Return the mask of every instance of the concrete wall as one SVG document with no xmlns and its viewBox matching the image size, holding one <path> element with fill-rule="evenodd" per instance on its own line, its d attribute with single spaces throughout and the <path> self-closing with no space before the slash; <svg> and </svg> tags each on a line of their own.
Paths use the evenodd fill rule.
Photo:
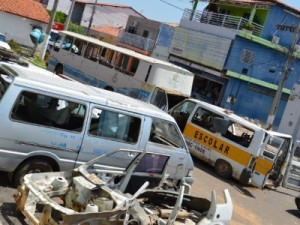
<svg viewBox="0 0 300 225">
<path fill-rule="evenodd" d="M 299 108 L 300 102 L 300 85 L 295 84 L 289 99 L 282 117 L 282 119 L 279 126 L 278 131 L 281 132 L 289 134 L 293 136 L 295 140 L 300 140 L 300 131 L 299 127 L 300 123 L 300 112 Z"/>
<path fill-rule="evenodd" d="M 29 47 L 33 47 L 34 45 L 31 40 L 30 37 L 30 33 L 32 30 L 34 25 L 42 27 L 43 31 L 45 32 L 47 24 L 18 16 L 17 15 L 9 14 L 5 12 L 0 12 L 0 33 L 2 33 L 6 35 L 8 40 L 12 39 L 16 42 Z"/>
<path fill-rule="evenodd" d="M 69 11 L 72 1 L 70 0 L 59 0 L 58 2 L 57 11 L 61 11 L 65 14 L 68 15 Z M 49 0 L 47 7 L 48 10 L 52 10 L 54 2 L 54 0 Z"/>
<path fill-rule="evenodd" d="M 145 38 L 156 40 L 159 32 L 160 26 L 161 23 L 156 21 L 150 20 L 147 19 L 134 16 L 129 16 L 126 28 L 125 29 L 126 33 L 127 32 L 129 31 L 129 27 L 134 27 L 135 25 L 137 33 L 136 31 L 135 35 L 143 36 L 144 31 L 148 31 L 148 37 Z"/>
<path fill-rule="evenodd" d="M 92 27 L 95 26 L 108 26 L 119 27 L 123 29 L 125 29 L 129 15 L 138 16 L 136 17 L 140 17 L 142 16 L 129 8 L 114 7 L 104 6 L 98 5 L 95 10 L 95 13 L 93 18 Z M 93 10 L 93 5 L 91 4 L 87 4 L 84 10 L 80 25 L 86 27 L 88 27 L 89 23 Z"/>
</svg>

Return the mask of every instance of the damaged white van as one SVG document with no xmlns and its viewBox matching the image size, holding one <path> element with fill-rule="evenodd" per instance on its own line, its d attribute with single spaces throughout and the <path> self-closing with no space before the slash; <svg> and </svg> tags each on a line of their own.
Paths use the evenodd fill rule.
<svg viewBox="0 0 300 225">
<path fill-rule="evenodd" d="M 192 181 L 193 162 L 183 137 L 175 121 L 171 116 L 152 105 L 115 93 L 82 84 L 78 82 L 63 78 L 54 74 L 31 65 L 27 66 L 22 66 L 15 63 L 5 62 L 0 62 L 0 115 L 1 119 L 0 130 L 0 170 L 10 172 L 12 180 L 15 185 L 19 185 L 26 173 L 40 172 L 63 171 L 74 168 L 100 155 L 119 149 L 136 149 L 166 154 L 170 155 L 166 171 L 170 180 L 179 186 L 180 180 L 184 177 L 191 185 Z M 160 169 L 154 167 L 149 172 L 154 176 L 160 173 Z M 130 154 L 124 154 L 124 160 L 134 157 Z"/>
</svg>

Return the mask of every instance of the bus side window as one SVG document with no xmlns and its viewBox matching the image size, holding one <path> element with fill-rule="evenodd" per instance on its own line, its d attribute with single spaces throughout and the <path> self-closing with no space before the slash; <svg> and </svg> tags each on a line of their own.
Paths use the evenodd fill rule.
<svg viewBox="0 0 300 225">
<path fill-rule="evenodd" d="M 98 60 L 99 54 L 101 50 L 101 48 L 99 46 L 89 43 L 87 46 L 84 56 L 86 58 L 91 60 L 92 61 L 96 62 Z"/>
<path fill-rule="evenodd" d="M 74 39 L 72 37 L 66 36 L 64 39 L 62 47 L 63 50 L 69 51 L 71 49 Z"/>
<path fill-rule="evenodd" d="M 105 48 L 104 47 L 100 55 L 99 63 L 103 65 L 107 66 L 111 68 L 113 67 L 112 62 L 114 55 L 115 52 L 112 50 Z"/>
<path fill-rule="evenodd" d="M 71 52 L 76 54 L 78 55 L 82 55 L 82 54 L 84 47 L 86 44 L 84 41 L 80 40 L 75 40 L 75 41 L 71 48 Z"/>
<path fill-rule="evenodd" d="M 133 61 L 129 69 L 129 73 L 130 72 L 133 74 L 135 74 L 137 70 L 139 63 L 139 59 L 135 58 L 133 58 Z"/>
<path fill-rule="evenodd" d="M 132 70 L 134 59 L 133 57 L 123 54 L 118 54 L 117 58 L 116 59 L 116 66 L 115 68 L 121 72 L 126 74 L 130 76 L 133 76 L 134 74 L 132 71 Z"/>
</svg>

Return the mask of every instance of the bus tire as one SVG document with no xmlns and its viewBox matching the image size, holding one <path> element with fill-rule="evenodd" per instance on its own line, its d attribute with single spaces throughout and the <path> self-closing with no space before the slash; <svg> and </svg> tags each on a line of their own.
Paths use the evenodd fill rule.
<svg viewBox="0 0 300 225">
<path fill-rule="evenodd" d="M 114 90 L 111 86 L 107 86 L 103 89 L 114 92 Z"/>
<path fill-rule="evenodd" d="M 56 74 L 63 74 L 64 70 L 63 72 L 63 68 L 62 64 L 57 64 L 54 71 Z"/>
<path fill-rule="evenodd" d="M 217 174 L 224 178 L 228 179 L 232 177 L 232 166 L 227 161 L 220 159 L 219 158 L 215 164 L 215 170 Z"/>
<path fill-rule="evenodd" d="M 13 184 L 16 188 L 17 187 L 23 183 L 23 178 L 26 174 L 33 173 L 50 172 L 54 171 L 54 169 L 51 164 L 47 161 L 43 159 L 31 159 L 22 163 L 15 171 L 13 175 Z"/>
</svg>

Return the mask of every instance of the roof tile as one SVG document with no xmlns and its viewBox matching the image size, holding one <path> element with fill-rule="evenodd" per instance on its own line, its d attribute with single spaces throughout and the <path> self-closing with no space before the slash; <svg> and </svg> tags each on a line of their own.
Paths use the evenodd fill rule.
<svg viewBox="0 0 300 225">
<path fill-rule="evenodd" d="M 0 11 L 2 11 L 20 16 L 34 20 L 46 23 L 48 23 L 50 17 L 46 10 L 41 3 L 38 2 L 33 0 L 0 0 Z"/>
</svg>

